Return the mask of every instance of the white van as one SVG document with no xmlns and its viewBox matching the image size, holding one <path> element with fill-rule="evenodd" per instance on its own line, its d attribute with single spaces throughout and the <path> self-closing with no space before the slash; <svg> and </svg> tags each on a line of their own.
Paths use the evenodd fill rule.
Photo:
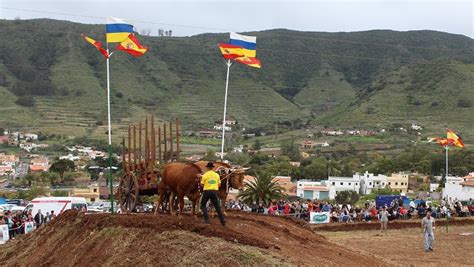
<svg viewBox="0 0 474 267">
<path fill-rule="evenodd" d="M 46 212 L 51 213 L 52 210 L 56 216 L 67 210 L 72 209 L 76 209 L 80 210 L 83 208 L 87 209 L 87 203 L 85 198 L 81 197 L 39 197 L 41 198 L 36 198 L 31 201 L 26 207 L 25 211 L 27 212 L 31 210 L 34 217 L 38 212 L 38 210 L 41 210 L 42 214 L 46 216 Z"/>
</svg>

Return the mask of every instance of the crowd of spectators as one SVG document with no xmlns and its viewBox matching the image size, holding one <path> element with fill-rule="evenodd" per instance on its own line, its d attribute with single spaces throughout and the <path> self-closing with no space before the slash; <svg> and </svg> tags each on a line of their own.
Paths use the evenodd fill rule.
<svg viewBox="0 0 474 267">
<path fill-rule="evenodd" d="M 26 223 L 33 223 L 33 228 L 38 228 L 42 225 L 49 222 L 55 218 L 56 216 L 53 211 L 44 213 L 40 210 L 33 216 L 31 210 L 27 212 L 18 211 L 14 212 L 10 211 L 5 211 L 3 215 L 4 216 L 0 216 L 0 224 L 4 224 L 8 225 L 10 239 L 15 239 L 16 236 L 26 233 L 26 226 L 25 228 Z"/>
<path fill-rule="evenodd" d="M 291 216 L 301 219 L 309 219 L 310 212 L 329 212 L 331 222 L 342 222 L 346 223 L 355 222 L 369 222 L 381 219 L 381 215 L 382 207 L 376 207 L 375 201 L 367 201 L 363 207 L 355 206 L 348 204 L 332 204 L 326 201 L 310 200 L 304 200 L 286 201 L 282 199 L 278 201 L 274 201 L 267 205 L 255 203 L 249 206 L 237 200 L 228 202 L 226 208 L 233 210 L 239 210 L 261 214 Z M 432 216 L 436 218 L 442 218 L 454 216 L 463 217 L 474 215 L 474 206 L 469 209 L 468 205 L 463 205 L 459 200 L 443 199 L 439 205 L 434 206 L 429 202 L 419 199 L 411 200 L 408 205 L 404 205 L 403 200 L 400 198 L 393 200 L 390 204 L 385 206 L 387 213 L 388 220 L 418 218 L 423 218 L 428 210 L 432 212 Z M 470 205 L 474 204 L 471 200 Z"/>
</svg>

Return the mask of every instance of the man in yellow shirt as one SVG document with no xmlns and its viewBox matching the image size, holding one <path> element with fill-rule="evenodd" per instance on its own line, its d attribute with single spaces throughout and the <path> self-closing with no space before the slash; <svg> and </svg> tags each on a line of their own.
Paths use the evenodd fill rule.
<svg viewBox="0 0 474 267">
<path fill-rule="evenodd" d="M 201 210 L 203 213 L 204 223 L 209 223 L 208 213 L 206 205 L 209 200 L 211 200 L 211 202 L 215 208 L 218 214 L 221 224 L 225 226 L 226 223 L 220 207 L 220 202 L 217 193 L 219 189 L 221 183 L 219 174 L 212 170 L 214 165 L 211 161 L 205 166 L 209 169 L 201 176 L 201 184 L 203 188 L 201 203 Z"/>
</svg>

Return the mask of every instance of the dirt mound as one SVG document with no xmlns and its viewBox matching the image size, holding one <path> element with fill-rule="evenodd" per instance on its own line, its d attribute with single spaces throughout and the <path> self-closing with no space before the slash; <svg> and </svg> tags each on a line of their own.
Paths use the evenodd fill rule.
<svg viewBox="0 0 474 267">
<path fill-rule="evenodd" d="M 207 265 L 211 264 L 224 265 L 274 264 L 286 263 L 300 265 L 361 265 L 368 266 L 386 264 L 374 258 L 343 247 L 329 241 L 324 237 L 315 233 L 307 226 L 289 219 L 271 216 L 262 216 L 244 213 L 230 213 L 227 217 L 228 225 L 222 228 L 215 217 L 209 226 L 202 224 L 199 219 L 189 216 L 178 217 L 167 215 L 123 214 L 122 215 L 94 214 L 87 215 L 69 211 L 47 225 L 26 236 L 21 237 L 0 248 L 0 265 L 55 265 L 68 266 L 79 265 L 83 266 L 112 265 L 161 265 L 192 264 Z"/>
<path fill-rule="evenodd" d="M 372 222 L 342 223 L 332 223 L 328 224 L 312 225 L 311 228 L 316 231 L 344 231 L 367 230 L 380 230 L 380 223 L 376 221 Z M 411 220 L 404 220 L 390 221 L 388 224 L 388 229 L 396 229 L 417 228 L 421 228 L 420 220 L 413 219 Z M 453 218 L 449 220 L 448 225 L 451 226 L 455 226 L 474 225 L 474 217 L 470 217 L 466 218 Z M 445 219 L 438 219 L 436 222 L 438 226 L 445 226 Z"/>
</svg>

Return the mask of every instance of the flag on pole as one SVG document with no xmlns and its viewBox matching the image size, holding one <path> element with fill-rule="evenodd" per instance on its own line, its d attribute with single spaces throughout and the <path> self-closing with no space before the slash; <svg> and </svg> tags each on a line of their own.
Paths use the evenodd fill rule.
<svg viewBox="0 0 474 267">
<path fill-rule="evenodd" d="M 232 59 L 237 62 L 248 66 L 257 68 L 261 68 L 261 64 L 260 60 L 256 58 L 256 37 L 252 36 L 247 36 L 232 32 L 230 34 L 230 44 L 221 43 L 218 45 L 221 52 L 224 58 L 228 60 Z"/>
<path fill-rule="evenodd" d="M 231 31 L 230 36 L 230 44 L 233 45 L 237 46 L 242 48 L 243 54 L 244 56 L 249 57 L 256 57 L 256 37 L 252 36 L 248 36 L 242 35 Z"/>
<path fill-rule="evenodd" d="M 133 56 L 138 57 L 143 55 L 147 52 L 148 48 L 144 46 L 142 46 L 136 38 L 134 34 L 129 34 L 128 38 L 117 46 L 117 50 L 120 50 L 128 53 Z"/>
<path fill-rule="evenodd" d="M 233 59 L 244 56 L 244 52 L 242 48 L 238 46 L 230 44 L 223 43 L 219 43 L 218 45 L 220 50 L 222 54 L 225 59 Z"/>
<path fill-rule="evenodd" d="M 463 148 L 464 146 L 464 144 L 461 138 L 454 132 L 450 129 L 448 127 L 447 132 L 447 139 L 450 145 Z"/>
<path fill-rule="evenodd" d="M 109 56 L 109 55 L 106 49 L 103 48 L 101 42 L 98 42 L 91 38 L 83 34 L 80 35 L 88 42 L 98 49 L 104 56 L 104 57 L 108 58 Z"/>
<path fill-rule="evenodd" d="M 122 19 L 112 17 L 108 17 L 106 23 L 106 39 L 107 43 L 119 43 L 125 41 L 132 32 L 133 34 L 133 27 L 134 26 Z"/>
<path fill-rule="evenodd" d="M 261 68 L 261 61 L 254 57 L 249 57 L 243 56 L 245 57 L 241 57 L 235 58 L 235 61 L 248 66 L 257 68 Z"/>
<path fill-rule="evenodd" d="M 430 137 L 429 142 L 435 142 L 440 145 L 444 147 L 445 146 L 449 145 L 449 143 L 448 139 L 444 138 L 431 138 Z"/>
</svg>

